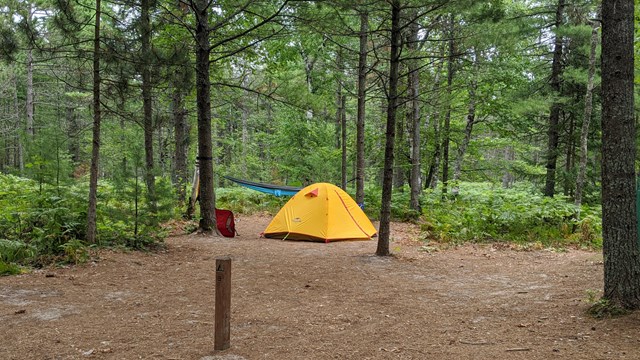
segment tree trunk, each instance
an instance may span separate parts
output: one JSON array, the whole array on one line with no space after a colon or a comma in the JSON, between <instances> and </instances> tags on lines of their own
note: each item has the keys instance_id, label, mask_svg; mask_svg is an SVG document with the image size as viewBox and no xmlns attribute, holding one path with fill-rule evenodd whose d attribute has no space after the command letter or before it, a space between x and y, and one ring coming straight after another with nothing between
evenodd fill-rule
<instances>
[{"instance_id":1,"label":"tree trunk","mask_svg":"<svg viewBox=\"0 0 640 360\"><path fill-rule=\"evenodd\" d=\"M65 117L67 124L68 148L72 163L74 166L79 164L81 148L79 137L81 130L80 124L78 122L78 116L72 98L66 96L65 107ZM69 92L72 88L68 85L65 86L65 91Z\"/></svg>"},{"instance_id":2,"label":"tree trunk","mask_svg":"<svg viewBox=\"0 0 640 360\"><path fill-rule=\"evenodd\" d=\"M506 169L503 175L502 180L502 187L506 189L512 187L514 180L514 176L508 169L510 168L507 166L505 166ZM515 160L515 152L511 146L509 146L504 149L504 158L505 164L514 160Z\"/></svg>"},{"instance_id":3,"label":"tree trunk","mask_svg":"<svg viewBox=\"0 0 640 360\"><path fill-rule=\"evenodd\" d=\"M407 161L405 152L406 148L405 119L403 116L396 116L395 144L394 148L395 150L394 161L393 188L399 192L404 192L404 187L406 180L405 174ZM404 83L398 86L403 88ZM398 111L398 106L396 109L396 115ZM401 81L399 78L399 84Z\"/></svg>"},{"instance_id":4,"label":"tree trunk","mask_svg":"<svg viewBox=\"0 0 640 360\"><path fill-rule=\"evenodd\" d=\"M174 167L175 171L174 180L178 190L178 200L183 205L186 200L186 186L189 174L188 171L187 158L190 140L189 133L189 125L186 116L186 110L184 107L184 100L181 85L176 83L173 88L172 106L174 122L175 152L174 156L175 160Z\"/></svg>"},{"instance_id":5,"label":"tree trunk","mask_svg":"<svg viewBox=\"0 0 640 360\"><path fill-rule=\"evenodd\" d=\"M97 225L96 221L97 215L97 191L99 162L100 140L101 113L100 94L100 85L101 81L100 72L100 40L101 0L96 0L95 24L94 29L93 80L93 129L92 152L90 170L89 194L87 214L87 242L91 244L96 243L97 239Z\"/></svg>"},{"instance_id":6,"label":"tree trunk","mask_svg":"<svg viewBox=\"0 0 640 360\"><path fill-rule=\"evenodd\" d=\"M636 158L636 131L634 119L634 0L629 0L603 1L602 10L603 19L602 40L602 222L604 267L604 299L608 300L610 305L631 309L640 309L640 260L635 197L636 183L634 162Z\"/></svg>"},{"instance_id":7,"label":"tree trunk","mask_svg":"<svg viewBox=\"0 0 640 360\"><path fill-rule=\"evenodd\" d=\"M341 127L342 105L343 107L342 98L342 82L341 78L342 70L341 49L337 53L336 62L337 66L336 87L336 106L335 129L335 145L336 149L341 149L341 134L340 136Z\"/></svg>"},{"instance_id":8,"label":"tree trunk","mask_svg":"<svg viewBox=\"0 0 640 360\"><path fill-rule=\"evenodd\" d=\"M12 67L13 71L12 81L13 93L13 109L15 116L15 131L16 129L15 141L14 166L20 170L20 174L23 174L24 170L24 148L22 139L21 134L22 134L21 127L21 119L19 107L18 93L17 82L17 76L15 67Z\"/></svg>"},{"instance_id":9,"label":"tree trunk","mask_svg":"<svg viewBox=\"0 0 640 360\"><path fill-rule=\"evenodd\" d=\"M340 185L343 190L346 190L347 182L347 175L346 130L346 99L343 94L342 83L343 68L342 57L342 50L339 48L337 55L336 62L337 66L336 89L336 109L335 132L335 138L336 148L341 150L341 178Z\"/></svg>"},{"instance_id":10,"label":"tree trunk","mask_svg":"<svg viewBox=\"0 0 640 360\"><path fill-rule=\"evenodd\" d=\"M153 129L152 96L151 92L152 90L150 65L151 57L151 47L150 40L151 36L150 11L150 0L141 0L141 40L142 74L142 84L143 116L145 160L145 181L147 189L147 198L150 212L155 215L157 213L155 183L154 158L153 149Z\"/></svg>"},{"instance_id":11,"label":"tree trunk","mask_svg":"<svg viewBox=\"0 0 640 360\"><path fill-rule=\"evenodd\" d=\"M248 171L247 162L249 146L249 130L248 126L249 110L249 106L245 101L241 101L240 105L241 117L242 125L241 132L242 158L241 169L242 176L246 178L248 175ZM250 99L250 95L248 91L245 91L245 99ZM246 82L242 86L249 86Z\"/></svg>"},{"instance_id":12,"label":"tree trunk","mask_svg":"<svg viewBox=\"0 0 640 360\"><path fill-rule=\"evenodd\" d=\"M425 180L425 189L429 188L436 189L438 178L437 174L439 170L441 155L440 124L440 91L441 79L440 75L442 64L440 60L436 67L434 81L432 90L434 95L433 100L433 112L432 119L434 131L433 146L433 155Z\"/></svg>"},{"instance_id":13,"label":"tree trunk","mask_svg":"<svg viewBox=\"0 0 640 360\"><path fill-rule=\"evenodd\" d=\"M346 95L343 95L341 101L341 155L341 188L346 191L347 187L347 138L346 115Z\"/></svg>"},{"instance_id":14,"label":"tree trunk","mask_svg":"<svg viewBox=\"0 0 640 360\"><path fill-rule=\"evenodd\" d=\"M419 94L420 96L419 71L417 61L412 59L408 63L408 81L409 101L410 107L408 119L410 122L410 156L411 166L409 183L411 191L410 196L410 208L419 214L421 213L420 198L422 192L421 155L421 123ZM417 22L413 21L408 27L409 33L407 46L411 52L415 52L417 48L419 26ZM414 10L410 18L417 18L417 10Z\"/></svg>"},{"instance_id":15,"label":"tree trunk","mask_svg":"<svg viewBox=\"0 0 640 360\"><path fill-rule=\"evenodd\" d=\"M559 132L558 127L561 108L561 104L556 100L551 106L549 119L547 157L546 170L546 179L544 195L549 197L553 197L555 193L555 186L556 170L558 154ZM560 96L560 79L562 72L562 62L563 41L562 37L556 32L554 47L552 65L552 71L550 81L551 88L554 96ZM555 29L558 30L562 23L565 1L563 0L558 0L558 5L556 11Z\"/></svg>"},{"instance_id":16,"label":"tree trunk","mask_svg":"<svg viewBox=\"0 0 640 360\"><path fill-rule=\"evenodd\" d=\"M214 184L213 177L213 156L211 116L210 85L209 73L210 69L210 45L209 36L210 32L209 23L209 2L205 0L198 0L193 2L196 18L196 97L198 132L198 158L200 165L200 192L199 197L201 218L200 223L200 230L209 234L216 229Z\"/></svg>"},{"instance_id":17,"label":"tree trunk","mask_svg":"<svg viewBox=\"0 0 640 360\"><path fill-rule=\"evenodd\" d=\"M566 196L571 196L571 192L573 191L571 183L571 173L573 168L574 162L574 143L575 123L575 119L572 113L569 116L569 126L567 134L566 155L565 168L564 175L563 194Z\"/></svg>"},{"instance_id":18,"label":"tree trunk","mask_svg":"<svg viewBox=\"0 0 640 360\"><path fill-rule=\"evenodd\" d=\"M400 22L400 7L399 0L393 0L391 3L392 16L390 56L387 115L385 155L384 164L380 220L378 241L376 255L381 256L386 256L390 255L389 247L390 227L390 218L392 187L394 156L395 124L396 119L397 101L398 72L400 59L400 37L401 33Z\"/></svg>"},{"instance_id":19,"label":"tree trunk","mask_svg":"<svg viewBox=\"0 0 640 360\"><path fill-rule=\"evenodd\" d=\"M365 162L364 155L365 125L366 81L367 49L368 25L368 15L366 11L362 10L360 14L360 39L358 67L357 102L356 144L356 202L362 206L364 203L364 178Z\"/></svg>"},{"instance_id":20,"label":"tree trunk","mask_svg":"<svg viewBox=\"0 0 640 360\"><path fill-rule=\"evenodd\" d=\"M577 210L577 218L580 219L580 215L581 209L583 188L586 176L586 172L588 152L588 137L593 105L593 97L594 81L596 66L596 52L599 39L598 29L599 25L598 21L592 21L592 33L591 38L587 89L585 97L585 103L583 120L580 139L580 156L578 170L578 176L576 182L576 188L574 200Z\"/></svg>"},{"instance_id":21,"label":"tree trunk","mask_svg":"<svg viewBox=\"0 0 640 360\"><path fill-rule=\"evenodd\" d=\"M476 102L477 100L476 95L478 83L477 79L479 68L479 56L478 51L474 49L473 56L474 56L473 65L473 72L471 81L469 85L469 100L466 125L462 142L458 148L456 160L454 166L453 180L457 183L461 176L461 169L463 160L471 138L476 116ZM459 190L459 186L455 183L454 188L456 194Z\"/></svg>"},{"instance_id":22,"label":"tree trunk","mask_svg":"<svg viewBox=\"0 0 640 360\"><path fill-rule=\"evenodd\" d=\"M35 133L34 128L34 99L33 76L33 51L30 46L27 52L27 74L26 105L26 119L27 135L29 136L29 140L32 141Z\"/></svg>"},{"instance_id":23,"label":"tree trunk","mask_svg":"<svg viewBox=\"0 0 640 360\"><path fill-rule=\"evenodd\" d=\"M453 62L455 53L455 43L454 39L455 27L455 15L451 14L450 18L449 39L448 44L449 46L447 78L447 92L446 109L443 132L442 159L443 168L442 173L442 194L447 194L449 170L449 153L450 131L451 110L452 94L452 86L454 74L454 66Z\"/></svg>"}]
</instances>

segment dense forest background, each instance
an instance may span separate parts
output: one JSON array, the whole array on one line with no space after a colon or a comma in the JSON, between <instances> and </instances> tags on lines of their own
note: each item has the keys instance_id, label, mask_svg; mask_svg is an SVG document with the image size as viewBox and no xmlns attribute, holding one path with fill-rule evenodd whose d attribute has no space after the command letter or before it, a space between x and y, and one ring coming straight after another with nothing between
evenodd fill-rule
<instances>
[{"instance_id":1,"label":"dense forest background","mask_svg":"<svg viewBox=\"0 0 640 360\"><path fill-rule=\"evenodd\" d=\"M237 211L275 211L285 200L231 187L224 175L268 183L299 186L314 182L341 184L373 218L385 217L385 195L391 199L387 213L400 220L420 220L428 240L510 239L542 246L561 242L600 247L601 124L599 2L554 0L530 1L393 1L301 1L158 1L10 0L0 7L0 206L0 246L5 250L1 264L37 255L40 263L61 255L78 262L93 243L147 246L163 234L160 224L185 214L196 160L212 172L216 196L204 200ZM384 177L392 177L393 193L384 194Z\"/></svg>"}]
</instances>

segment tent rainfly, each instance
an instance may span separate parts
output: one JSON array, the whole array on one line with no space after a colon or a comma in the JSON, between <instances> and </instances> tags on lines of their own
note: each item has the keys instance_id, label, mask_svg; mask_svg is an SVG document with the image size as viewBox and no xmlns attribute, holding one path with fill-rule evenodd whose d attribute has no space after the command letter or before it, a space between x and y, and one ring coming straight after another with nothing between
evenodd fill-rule
<instances>
[{"instance_id":1,"label":"tent rainfly","mask_svg":"<svg viewBox=\"0 0 640 360\"><path fill-rule=\"evenodd\" d=\"M365 214L351 197L337 186L327 183L316 183L302 189L289 200L276 215L263 233L263 237L292 240L322 241L326 242L342 240L369 240L377 233L375 228Z\"/></svg>"}]
</instances>

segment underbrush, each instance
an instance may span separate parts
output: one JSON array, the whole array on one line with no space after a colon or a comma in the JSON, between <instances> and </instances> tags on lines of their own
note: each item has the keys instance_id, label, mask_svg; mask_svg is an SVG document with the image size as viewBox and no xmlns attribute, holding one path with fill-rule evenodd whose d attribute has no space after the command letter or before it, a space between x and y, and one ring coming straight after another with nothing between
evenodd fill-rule
<instances>
[{"instance_id":1,"label":"underbrush","mask_svg":"<svg viewBox=\"0 0 640 360\"><path fill-rule=\"evenodd\" d=\"M422 207L422 214L409 208L410 192L408 188L401 192L395 190L392 195L391 218L395 221L420 223L425 239L454 244L469 242L492 242L499 241L513 243L524 249L561 248L569 247L598 248L602 247L601 226L601 207L583 205L581 209L581 219L577 219L576 208L570 198L559 195L552 198L542 196L539 191L529 184L523 183L508 189L489 183L459 183L457 195L449 194L443 197L441 189L425 190L420 200ZM273 196L238 187L217 190L217 206L241 213L265 212L274 215L289 198L285 197L277 198ZM365 200L362 208L370 219L378 220L380 213L381 188L368 185L365 189ZM354 189L348 189L348 193L355 199Z\"/></svg>"},{"instance_id":2,"label":"underbrush","mask_svg":"<svg viewBox=\"0 0 640 360\"><path fill-rule=\"evenodd\" d=\"M242 187L230 187L228 188L220 188L216 189L216 207L220 209L225 209L230 210L235 213L248 214L263 213L276 214L279 210L290 198L286 196L282 197L278 197L268 194L259 192Z\"/></svg>"},{"instance_id":3,"label":"underbrush","mask_svg":"<svg viewBox=\"0 0 640 360\"><path fill-rule=\"evenodd\" d=\"M98 212L97 216L98 240L95 244L86 244L87 200L88 188L86 182L59 186L43 185L30 180L8 175L0 175L0 275L21 273L23 267L39 267L54 263L81 263L87 261L96 247L112 247L132 249L146 249L161 246L167 233L159 224L179 217L184 213L175 207L175 197L169 180L159 178L156 187L158 195L157 211L152 213L147 203L143 185L134 180L118 183L101 182L98 193ZM396 221L412 221L420 224L425 239L454 244L466 242L501 241L516 243L525 248L568 247L600 248L602 244L601 233L601 211L599 207L582 206L580 220L576 216L576 208L569 199L559 196L552 198L544 197L534 188L525 184L508 189L486 183L460 183L457 195L443 196L440 190L426 190L421 198L422 214L409 208L409 191L392 193L391 218ZM276 197L240 187L216 189L216 207L244 214L261 213L274 214L288 201L290 197ZM379 218L381 189L369 186L365 190L364 212L372 219Z\"/></svg>"},{"instance_id":4,"label":"underbrush","mask_svg":"<svg viewBox=\"0 0 640 360\"><path fill-rule=\"evenodd\" d=\"M21 266L39 267L54 263L80 263L89 259L92 251L95 247L118 247L144 249L156 246L161 243L165 235L158 224L174 216L173 203L171 188L170 183L159 180L157 186L159 197L157 213L153 214L148 211L143 194L139 186L134 189L127 184L113 185L105 182L100 184L98 192L98 210L97 217L98 239L97 244L88 244L84 241L86 234L88 188L86 183L71 184L62 186L52 186L9 175L0 175L0 274L9 274L16 273L16 267Z\"/></svg>"},{"instance_id":5,"label":"underbrush","mask_svg":"<svg viewBox=\"0 0 640 360\"><path fill-rule=\"evenodd\" d=\"M545 197L532 187L524 184L507 189L487 183L461 183L458 194L443 197L441 191L430 191L425 194L423 205L422 229L428 238L443 242L460 242L505 241L523 245L543 248L550 247L566 247L571 246L589 248L598 248L602 247L601 226L601 212L600 207L583 206L581 210L581 218L577 219L576 206L565 196Z\"/></svg>"}]
</instances>

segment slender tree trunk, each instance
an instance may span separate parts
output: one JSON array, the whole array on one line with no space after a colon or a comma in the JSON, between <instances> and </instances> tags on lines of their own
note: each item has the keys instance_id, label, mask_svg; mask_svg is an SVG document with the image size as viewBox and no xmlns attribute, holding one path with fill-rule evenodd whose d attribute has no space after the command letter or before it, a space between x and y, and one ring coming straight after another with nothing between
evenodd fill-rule
<instances>
[{"instance_id":1,"label":"slender tree trunk","mask_svg":"<svg viewBox=\"0 0 640 360\"><path fill-rule=\"evenodd\" d=\"M65 115L67 123L68 134L67 135L69 140L68 142L69 154L71 155L71 159L74 165L77 165L80 161L80 149L79 134L81 130L78 122L78 118L74 107L72 103L72 99L67 98L67 102L65 105ZM71 88L67 86L66 89L68 92Z\"/></svg>"},{"instance_id":2,"label":"slender tree trunk","mask_svg":"<svg viewBox=\"0 0 640 360\"><path fill-rule=\"evenodd\" d=\"M407 163L406 154L406 141L405 120L405 116L396 116L395 144L394 149L395 153L394 160L393 188L399 192L404 192L404 187L406 180L405 172ZM395 109L397 114L399 107ZM403 88L403 84L398 86ZM400 78L398 83L401 83Z\"/></svg>"},{"instance_id":3,"label":"slender tree trunk","mask_svg":"<svg viewBox=\"0 0 640 360\"><path fill-rule=\"evenodd\" d=\"M364 151L365 129L366 77L367 55L368 19L368 13L362 9L360 14L359 53L358 67L357 102L356 144L356 202L362 206L364 203L364 185L365 155Z\"/></svg>"},{"instance_id":4,"label":"slender tree trunk","mask_svg":"<svg viewBox=\"0 0 640 360\"><path fill-rule=\"evenodd\" d=\"M336 89L336 109L335 132L336 148L341 150L341 179L340 183L343 190L346 190L347 182L347 175L346 130L346 99L343 94L342 83L343 68L342 57L342 50L340 49L337 54L336 62L337 66Z\"/></svg>"},{"instance_id":5,"label":"slender tree trunk","mask_svg":"<svg viewBox=\"0 0 640 360\"><path fill-rule=\"evenodd\" d=\"M35 133L34 128L34 99L33 76L33 51L30 47L27 51L27 78L26 101L26 120L27 134L29 137L30 141L32 141Z\"/></svg>"},{"instance_id":6,"label":"slender tree trunk","mask_svg":"<svg viewBox=\"0 0 640 360\"><path fill-rule=\"evenodd\" d=\"M502 178L502 187L506 189L511 187L514 181L514 177L512 173L508 170L505 170L505 171ZM511 162L515 159L515 155L514 151L512 147L509 146L504 149L504 157L505 163ZM504 168L509 169L508 165Z\"/></svg>"},{"instance_id":7,"label":"slender tree trunk","mask_svg":"<svg viewBox=\"0 0 640 360\"><path fill-rule=\"evenodd\" d=\"M249 109L248 105L242 101L240 105L242 126L241 133L242 157L241 170L243 177L247 178L248 174L247 161L248 156L249 144L249 131L248 127ZM250 94L245 90L245 98L248 99L250 98Z\"/></svg>"},{"instance_id":8,"label":"slender tree trunk","mask_svg":"<svg viewBox=\"0 0 640 360\"><path fill-rule=\"evenodd\" d=\"M585 97L585 105L580 140L580 156L578 170L578 176L576 181L575 202L577 210L577 218L580 219L580 214L581 210L583 189L586 176L586 172L588 152L588 137L593 105L593 97L594 81L596 66L596 52L599 39L598 29L600 24L596 21L592 21L592 33L591 38L587 89Z\"/></svg>"},{"instance_id":9,"label":"slender tree trunk","mask_svg":"<svg viewBox=\"0 0 640 360\"><path fill-rule=\"evenodd\" d=\"M421 154L421 127L420 104L419 98L420 94L419 72L417 60L409 60L408 65L408 88L410 100L408 104L410 105L408 119L410 123L410 156L411 166L409 183L411 191L410 196L410 208L420 214L421 212L420 197L422 193ZM409 33L407 46L410 52L415 52L417 48L419 27L417 22L413 21L408 27ZM413 18L417 18L417 10L414 10L411 16Z\"/></svg>"},{"instance_id":10,"label":"slender tree trunk","mask_svg":"<svg viewBox=\"0 0 640 360\"><path fill-rule=\"evenodd\" d=\"M441 120L440 115L440 92L441 78L440 74L442 65L442 62L439 61L436 67L433 88L434 97L433 100L433 112L432 119L434 131L433 146L433 155L425 180L425 188L430 188L435 189L437 185L438 179L437 175L439 170L441 155L440 123Z\"/></svg>"},{"instance_id":11,"label":"slender tree trunk","mask_svg":"<svg viewBox=\"0 0 640 360\"><path fill-rule=\"evenodd\" d=\"M20 114L19 105L17 83L17 77L16 70L17 69L13 68L12 84L13 88L13 105L15 117L15 127L16 131L15 138L15 148L14 165L20 170L20 174L23 174L24 170L24 148L22 139L21 135L22 133L21 118Z\"/></svg>"},{"instance_id":12,"label":"slender tree trunk","mask_svg":"<svg viewBox=\"0 0 640 360\"><path fill-rule=\"evenodd\" d=\"M125 131L126 125L124 116L119 116L121 131L119 137L121 150L127 148L126 132ZM129 167L127 153L129 152L123 151L120 166L121 172L123 179L128 178L129 175L128 168ZM127 98L126 93L126 89L122 88L119 92L119 96L118 109L121 114L126 114L126 104ZM138 154L134 154L134 165L136 168L136 174L133 175L137 177L137 162ZM120 77L124 76L121 72Z\"/></svg>"},{"instance_id":13,"label":"slender tree trunk","mask_svg":"<svg viewBox=\"0 0 640 360\"><path fill-rule=\"evenodd\" d=\"M396 119L397 101L398 72L400 60L400 38L401 34L400 21L400 7L399 0L393 0L391 3L392 16L391 39L388 94L385 155L380 219L379 234L376 255L381 256L386 256L390 255L389 247L390 229L390 218L392 187L394 156L395 124Z\"/></svg>"},{"instance_id":14,"label":"slender tree trunk","mask_svg":"<svg viewBox=\"0 0 640 360\"><path fill-rule=\"evenodd\" d=\"M631 309L640 309L640 254L637 224L637 211L635 201L636 181L634 164L636 157L636 129L634 119L634 0L613 0L603 2L602 9L603 20L602 39L602 220L604 267L604 297L611 305Z\"/></svg>"},{"instance_id":15,"label":"slender tree trunk","mask_svg":"<svg viewBox=\"0 0 640 360\"><path fill-rule=\"evenodd\" d=\"M341 80L342 72L342 62L341 55L342 51L340 49L337 53L336 62L337 66L336 87L336 106L335 129L335 145L336 149L341 149L341 134L340 136L341 127L342 105L343 107L342 98L342 78Z\"/></svg>"},{"instance_id":16,"label":"slender tree trunk","mask_svg":"<svg viewBox=\"0 0 640 360\"><path fill-rule=\"evenodd\" d=\"M142 85L143 115L144 119L143 123L144 133L145 163L145 181L147 189L147 196L150 212L155 215L157 213L155 185L154 152L153 154L153 131L152 94L151 73L150 69L151 55L151 41L150 6L150 0L141 0L141 40L142 74Z\"/></svg>"},{"instance_id":17,"label":"slender tree trunk","mask_svg":"<svg viewBox=\"0 0 640 360\"><path fill-rule=\"evenodd\" d=\"M553 197L555 193L555 188L556 170L558 154L559 130L558 131L561 105L557 100L551 106L549 121L546 172L546 179L544 195L549 197ZM560 96L560 86L561 88L560 78L562 74L562 63L563 41L562 36L556 33L554 47L552 65L552 71L550 81L551 88L555 96ZM558 0L558 5L556 11L555 28L557 32L562 23L565 0Z\"/></svg>"},{"instance_id":18,"label":"slender tree trunk","mask_svg":"<svg viewBox=\"0 0 640 360\"><path fill-rule=\"evenodd\" d=\"M100 40L101 0L96 0L95 24L94 29L93 80L93 129L92 152L90 170L89 194L87 216L87 242L92 244L97 242L97 225L96 221L97 215L97 191L99 163L100 139L101 114L100 93L100 86L101 82L100 71Z\"/></svg>"},{"instance_id":19,"label":"slender tree trunk","mask_svg":"<svg viewBox=\"0 0 640 360\"><path fill-rule=\"evenodd\" d=\"M183 93L180 84L174 84L173 91L172 104L174 123L175 149L175 165L174 163L175 174L174 181L178 189L178 199L182 205L186 200L186 186L189 174L188 171L187 158L190 140L189 133L189 127L186 116L186 111L184 103Z\"/></svg>"},{"instance_id":20,"label":"slender tree trunk","mask_svg":"<svg viewBox=\"0 0 640 360\"><path fill-rule=\"evenodd\" d=\"M346 191L347 187L347 138L346 115L346 95L343 95L341 101L341 155L341 185L342 189Z\"/></svg>"},{"instance_id":21,"label":"slender tree trunk","mask_svg":"<svg viewBox=\"0 0 640 360\"><path fill-rule=\"evenodd\" d=\"M449 46L447 78L447 101L443 132L442 159L443 168L442 173L442 191L443 195L447 193L449 172L449 153L450 131L451 110L452 94L452 86L454 74L454 69L455 43L454 39L455 31L455 15L451 14L450 17L449 41L448 42Z\"/></svg>"},{"instance_id":22,"label":"slender tree trunk","mask_svg":"<svg viewBox=\"0 0 640 360\"><path fill-rule=\"evenodd\" d=\"M216 230L214 181L213 180L213 156L211 116L210 83L209 75L210 69L210 45L209 36L210 32L209 23L209 2L205 0L194 1L196 20L196 93L198 132L198 157L200 164L200 213L201 217L200 227L203 232L209 233Z\"/></svg>"},{"instance_id":23,"label":"slender tree trunk","mask_svg":"<svg viewBox=\"0 0 640 360\"><path fill-rule=\"evenodd\" d=\"M453 179L457 183L461 176L461 169L465 154L471 139L473 127L475 123L476 113L476 95L478 83L477 78L479 67L479 53L474 49L473 72L471 81L469 85L469 100L466 125L462 142L458 148L457 156L455 161ZM459 187L456 183L454 189L456 193L459 191Z\"/></svg>"},{"instance_id":24,"label":"slender tree trunk","mask_svg":"<svg viewBox=\"0 0 640 360\"><path fill-rule=\"evenodd\" d=\"M569 120L569 127L567 137L567 144L564 177L563 192L565 196L571 196L572 189L571 182L571 173L573 168L574 162L574 144L575 122L575 118L571 113Z\"/></svg>"}]
</instances>

